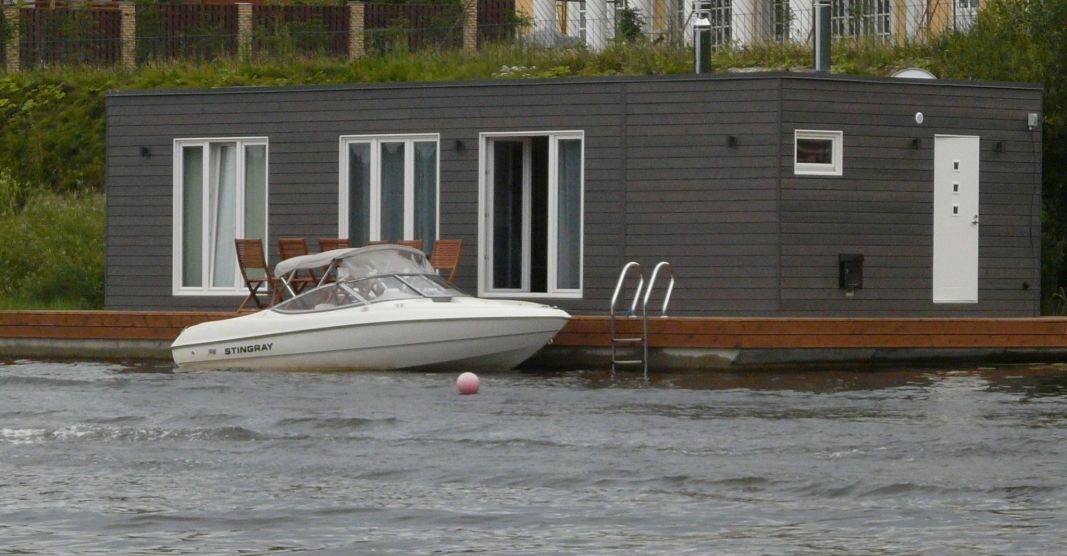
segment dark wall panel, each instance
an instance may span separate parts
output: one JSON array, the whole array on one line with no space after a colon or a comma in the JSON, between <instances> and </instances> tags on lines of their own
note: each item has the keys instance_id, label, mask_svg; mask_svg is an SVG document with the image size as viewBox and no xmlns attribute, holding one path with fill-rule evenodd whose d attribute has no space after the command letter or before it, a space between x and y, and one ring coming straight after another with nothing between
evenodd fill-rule
<instances>
[{"instance_id":1,"label":"dark wall panel","mask_svg":"<svg viewBox=\"0 0 1067 556\"><path fill-rule=\"evenodd\" d=\"M1026 87L966 86L928 82L914 84L852 81L787 79L782 81L782 200L781 207L782 247L782 314L798 315L917 316L1022 316L1039 314L1040 161L1032 155L1040 150L1040 135L1026 130L1026 113L1040 112L1041 90ZM980 174L979 302L971 304L936 304L932 302L934 136L938 134L980 136ZM795 129L841 130L844 135L844 168L842 177L794 176L793 145ZM837 287L839 253L864 254L864 285L850 297ZM923 124L916 123L915 112L923 112Z\"/></svg>"},{"instance_id":2,"label":"dark wall panel","mask_svg":"<svg viewBox=\"0 0 1067 556\"><path fill-rule=\"evenodd\" d=\"M672 261L678 280L672 314L754 315L1033 314L1037 305L1037 258L1021 238L1040 235L1032 136L1019 128L1019 118L1039 109L1040 90L1022 87L968 86L778 75L644 77L512 82L452 83L128 93L108 97L108 245L106 303L109 308L227 309L237 307L240 297L171 297L173 140L177 138L267 137L269 144L269 231L273 263L277 238L334 236L338 225L339 135L406 133L440 133L440 236L464 239L459 287L477 291L479 132L583 130L585 137L584 298L546 300L577 313L605 313L619 268L632 259L650 268L660 260ZM932 133L982 134L981 304L963 309L930 304ZM795 177L792 171L792 130L824 126L845 131L845 176L835 179ZM865 289L848 300L836 289L838 252L866 253ZM926 124L917 129L912 118L917 109L927 114ZM910 148L917 131L925 134L920 149ZM1016 286L1025 279L1035 286L1027 292Z\"/></svg>"}]
</instances>

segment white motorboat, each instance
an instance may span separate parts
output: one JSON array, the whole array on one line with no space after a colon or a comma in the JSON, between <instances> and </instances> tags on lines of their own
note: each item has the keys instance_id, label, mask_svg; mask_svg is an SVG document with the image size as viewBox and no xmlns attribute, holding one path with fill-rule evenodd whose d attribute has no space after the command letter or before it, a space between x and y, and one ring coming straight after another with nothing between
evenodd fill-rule
<instances>
[{"instance_id":1,"label":"white motorboat","mask_svg":"<svg viewBox=\"0 0 1067 556\"><path fill-rule=\"evenodd\" d=\"M570 317L565 311L544 305L519 301L482 299L468 296L450 286L433 270L422 251L397 245L379 245L362 248L341 249L287 259L276 266L275 273L286 286L297 272L325 268L318 286L260 312L221 321L206 322L185 329L171 345L173 359L181 368L204 369L237 368L310 371L410 369L459 370L506 370L518 365L550 341Z\"/></svg>"}]
</instances>

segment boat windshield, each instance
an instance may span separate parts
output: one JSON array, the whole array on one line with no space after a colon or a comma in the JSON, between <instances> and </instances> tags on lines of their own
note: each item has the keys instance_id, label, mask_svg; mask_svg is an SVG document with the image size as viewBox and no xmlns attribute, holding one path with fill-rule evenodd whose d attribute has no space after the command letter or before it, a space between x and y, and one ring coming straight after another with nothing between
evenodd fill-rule
<instances>
[{"instance_id":1,"label":"boat windshield","mask_svg":"<svg viewBox=\"0 0 1067 556\"><path fill-rule=\"evenodd\" d=\"M386 301L426 298L445 301L454 297L464 296L463 292L448 285L426 260L426 255L414 249L386 247L353 250L348 254L335 260L336 281L330 282L274 306L274 311L285 313L304 313Z\"/></svg>"},{"instance_id":2,"label":"boat windshield","mask_svg":"<svg viewBox=\"0 0 1067 556\"><path fill-rule=\"evenodd\" d=\"M280 312L297 312L324 311L385 301L424 298L446 301L454 297L465 296L462 292L449 286L442 277L434 274L388 274L341 281L326 284L277 305L273 309Z\"/></svg>"}]
</instances>

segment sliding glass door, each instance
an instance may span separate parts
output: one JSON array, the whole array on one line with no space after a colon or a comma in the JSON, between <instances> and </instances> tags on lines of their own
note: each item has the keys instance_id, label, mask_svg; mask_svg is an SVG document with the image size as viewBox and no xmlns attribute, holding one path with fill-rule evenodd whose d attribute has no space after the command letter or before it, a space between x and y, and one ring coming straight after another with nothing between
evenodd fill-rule
<instances>
[{"instance_id":1,"label":"sliding glass door","mask_svg":"<svg viewBox=\"0 0 1067 556\"><path fill-rule=\"evenodd\" d=\"M483 134L482 228L482 248L485 267L479 289L482 294L501 295L576 297L581 296L582 255L583 139L581 132L534 134Z\"/></svg>"}]
</instances>

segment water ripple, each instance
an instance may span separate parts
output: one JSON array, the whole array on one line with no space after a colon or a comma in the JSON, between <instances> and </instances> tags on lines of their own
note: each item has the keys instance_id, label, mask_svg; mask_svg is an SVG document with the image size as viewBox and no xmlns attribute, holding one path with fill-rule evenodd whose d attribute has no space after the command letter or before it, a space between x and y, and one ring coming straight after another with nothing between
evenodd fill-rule
<instances>
[{"instance_id":1,"label":"water ripple","mask_svg":"<svg viewBox=\"0 0 1067 556\"><path fill-rule=\"evenodd\" d=\"M186 440L227 441L245 441L262 440L268 437L246 428L238 426L230 426L187 429L174 429L127 427L104 427L92 425L71 425L57 429L31 428L12 429L8 428L0 429L0 442L8 442L14 444L29 444L42 442L105 441L147 442L167 440L176 441Z\"/></svg>"},{"instance_id":2,"label":"water ripple","mask_svg":"<svg viewBox=\"0 0 1067 556\"><path fill-rule=\"evenodd\" d=\"M36 554L257 554L311 551L333 554L415 554L430 553L548 554L1030 555L1067 553L1067 488L1061 479L1067 472L1067 375L1062 368L896 369L849 372L784 371L637 376L601 372L485 373L478 396L457 396L453 376L428 373L289 374L240 372L176 373L152 364L13 361L0 370L0 552Z\"/></svg>"}]
</instances>

